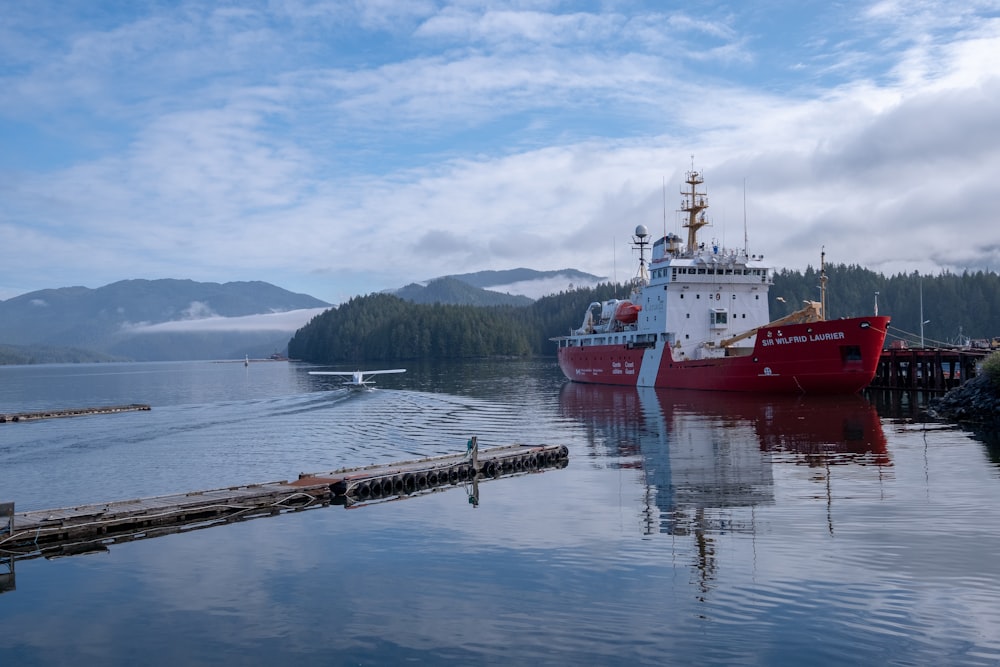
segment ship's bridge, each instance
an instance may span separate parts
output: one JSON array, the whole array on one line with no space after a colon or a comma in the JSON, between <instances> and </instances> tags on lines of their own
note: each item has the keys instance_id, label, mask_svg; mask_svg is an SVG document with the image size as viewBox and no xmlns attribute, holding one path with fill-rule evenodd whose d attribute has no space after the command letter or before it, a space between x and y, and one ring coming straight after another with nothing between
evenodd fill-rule
<instances>
[{"instance_id":1,"label":"ship's bridge","mask_svg":"<svg viewBox=\"0 0 1000 667\"><path fill-rule=\"evenodd\" d=\"M649 271L651 284L676 282L713 284L721 282L744 284L770 285L774 282L771 268L765 264L763 256L749 255L743 250L725 249L716 243L702 244L692 252L681 249L678 243L680 239L672 234L655 241Z\"/></svg>"},{"instance_id":2,"label":"ship's bridge","mask_svg":"<svg viewBox=\"0 0 1000 667\"><path fill-rule=\"evenodd\" d=\"M742 338L740 346L722 346L723 341L769 323L768 293L773 281L773 271L761 255L750 254L742 249L729 249L717 243L700 243L689 249L674 235L667 235L653 243L652 257L648 267L648 285L636 297L641 309L638 324L639 330L653 332L669 346L674 359L681 360L750 353L756 339L752 334Z\"/></svg>"}]
</instances>

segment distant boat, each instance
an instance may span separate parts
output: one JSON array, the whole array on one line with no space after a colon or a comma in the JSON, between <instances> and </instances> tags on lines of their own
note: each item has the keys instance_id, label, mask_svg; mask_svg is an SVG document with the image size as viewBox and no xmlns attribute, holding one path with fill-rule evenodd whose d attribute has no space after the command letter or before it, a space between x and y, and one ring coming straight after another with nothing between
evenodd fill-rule
<instances>
[{"instance_id":1,"label":"distant boat","mask_svg":"<svg viewBox=\"0 0 1000 667\"><path fill-rule=\"evenodd\" d=\"M407 369L385 369L387 370L357 371L309 371L309 375L328 376L337 376L348 377L351 379L342 384L349 389L354 390L369 390L374 383L370 376L385 374L404 373Z\"/></svg>"},{"instance_id":2,"label":"distant boat","mask_svg":"<svg viewBox=\"0 0 1000 667\"><path fill-rule=\"evenodd\" d=\"M845 394L858 392L871 382L876 372L890 317L874 316L826 320L825 265L821 260L821 302L805 301L805 307L787 316L771 320L767 292L773 283L774 269L764 263L763 256L748 255L746 249L730 249L697 241L697 230L708 224L703 211L708 208L707 195L697 189L704 182L700 171L687 172L687 190L682 190L681 210L688 213L686 245L676 234L666 234L653 242L645 225L637 225L632 246L639 251L639 271L628 299L592 303L586 309L581 327L556 338L558 362L565 376L574 382L663 388L772 393ZM653 250L647 268L647 252Z\"/></svg>"}]
</instances>

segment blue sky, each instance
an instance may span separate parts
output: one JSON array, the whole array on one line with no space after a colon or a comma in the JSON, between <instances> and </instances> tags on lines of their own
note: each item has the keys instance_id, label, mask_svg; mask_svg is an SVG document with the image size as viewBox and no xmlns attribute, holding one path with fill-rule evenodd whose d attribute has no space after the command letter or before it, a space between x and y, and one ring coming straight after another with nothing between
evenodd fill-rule
<instances>
[{"instance_id":1,"label":"blue sky","mask_svg":"<svg viewBox=\"0 0 1000 667\"><path fill-rule=\"evenodd\" d=\"M635 272L628 241L636 225L678 231L679 184L692 163L705 172L713 223L701 236L742 248L745 218L749 249L785 268L816 266L823 247L830 262L856 264L884 273L1000 269L1000 1L700 2L415 1L123 2L0 0L0 299L39 289L77 285L93 287L128 278L187 278L204 281L261 280L331 301L453 273L526 267L542 270L572 268L624 280Z\"/></svg>"}]
</instances>

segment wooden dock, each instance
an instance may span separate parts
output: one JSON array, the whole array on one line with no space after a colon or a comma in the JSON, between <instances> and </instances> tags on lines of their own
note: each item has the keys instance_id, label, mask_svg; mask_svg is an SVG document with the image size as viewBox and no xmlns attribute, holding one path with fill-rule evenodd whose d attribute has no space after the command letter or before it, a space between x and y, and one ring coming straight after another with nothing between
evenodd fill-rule
<instances>
[{"instance_id":1,"label":"wooden dock","mask_svg":"<svg viewBox=\"0 0 1000 667\"><path fill-rule=\"evenodd\" d=\"M66 508L15 513L13 502L0 503L0 559L9 556L11 561L44 556L49 558L105 550L111 544L204 528L219 524L333 504L348 506L415 496L454 486L478 483L482 480L564 467L568 464L568 449L562 445L512 445L480 451L473 437L466 453L318 473L301 473L295 482L282 481Z\"/></svg>"},{"instance_id":2,"label":"wooden dock","mask_svg":"<svg viewBox=\"0 0 1000 667\"><path fill-rule=\"evenodd\" d=\"M35 420L55 418L98 415L138 411L150 411L150 406L146 404L128 404L130 405L102 406L81 408L48 410L44 411L0 414L0 423L31 421Z\"/></svg>"},{"instance_id":3,"label":"wooden dock","mask_svg":"<svg viewBox=\"0 0 1000 667\"><path fill-rule=\"evenodd\" d=\"M945 392L976 376L978 362L990 354L990 350L972 349L911 348L883 350L875 376L869 386L874 389L892 389L919 390L933 392Z\"/></svg>"}]
</instances>

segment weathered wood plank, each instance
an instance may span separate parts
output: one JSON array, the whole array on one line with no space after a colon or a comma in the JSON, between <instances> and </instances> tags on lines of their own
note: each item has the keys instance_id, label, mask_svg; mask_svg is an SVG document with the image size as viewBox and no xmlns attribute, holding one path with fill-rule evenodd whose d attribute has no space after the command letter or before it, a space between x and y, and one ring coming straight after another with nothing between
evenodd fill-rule
<instances>
[{"instance_id":1,"label":"weathered wood plank","mask_svg":"<svg viewBox=\"0 0 1000 667\"><path fill-rule=\"evenodd\" d=\"M465 455L447 455L394 463L341 469L325 473L303 473L293 482L281 481L103 503L16 513L12 503L0 504L10 508L10 527L0 531L0 550L21 557L35 557L56 551L60 555L85 552L109 543L155 536L190 527L328 505L339 497L352 504L392 496L405 496L439 487L475 481L483 477L494 477L566 465L569 450L564 446L543 445L537 446L513 445L481 451L474 446Z\"/></svg>"},{"instance_id":2,"label":"weathered wood plank","mask_svg":"<svg viewBox=\"0 0 1000 667\"><path fill-rule=\"evenodd\" d=\"M139 411L148 411L152 408L146 404L131 404L127 405L105 406L65 409L60 409L41 411L0 414L0 423L11 423L53 418L84 416Z\"/></svg>"}]
</instances>

